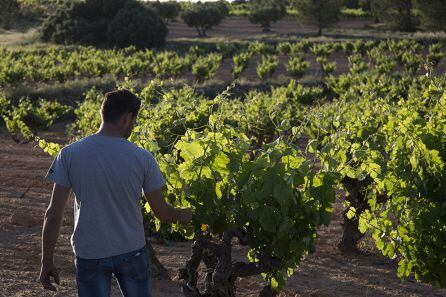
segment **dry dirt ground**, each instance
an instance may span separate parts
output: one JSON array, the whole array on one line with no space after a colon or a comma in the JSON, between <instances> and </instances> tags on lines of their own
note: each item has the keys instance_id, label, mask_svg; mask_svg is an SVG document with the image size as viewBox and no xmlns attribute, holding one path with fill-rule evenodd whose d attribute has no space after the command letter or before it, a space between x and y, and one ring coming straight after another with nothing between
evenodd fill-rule
<instances>
[{"instance_id":1,"label":"dry dirt ground","mask_svg":"<svg viewBox=\"0 0 446 297\"><path fill-rule=\"evenodd\" d=\"M265 37L278 34L305 35L314 36L317 32L317 27L300 23L296 18L290 17L285 18L271 25L271 32L263 33L260 25L250 23L247 17L228 17L215 27L207 31L208 37L227 38L227 39ZM167 41L177 40L183 38L198 38L196 29L192 27L188 27L180 18L176 21L168 24L169 33L167 37ZM333 34L343 33L350 30L359 31L356 29L361 29L368 25L373 25L373 19L355 20L341 20L337 25L324 31ZM365 30L360 31L361 37L365 38L374 36ZM338 28L344 30L339 32ZM207 38L202 38L204 42Z\"/></svg>"},{"instance_id":2,"label":"dry dirt ground","mask_svg":"<svg viewBox=\"0 0 446 297\"><path fill-rule=\"evenodd\" d=\"M73 226L73 198L71 196L65 212L65 218L55 253L55 263L60 272L62 283L58 288L58 292L44 291L36 281L39 272L41 252L40 247L43 216L50 199L52 184L43 178L53 160L32 143L17 145L1 127L0 129L0 297L25 296L76 296L74 257L69 241ZM446 292L427 285L417 283L411 279L402 282L396 276L396 265L375 254L368 256L344 256L337 251L336 244L340 237L341 227L340 208L337 204L331 225L320 230L315 252L304 259L299 271L289 279L285 291L279 296L353 296L446 296ZM173 276L172 280L154 280L153 296L181 296L180 283L177 279L177 269L183 265L189 255L189 243L172 242L169 246L159 244L153 239L154 247L161 261ZM256 296L263 284L260 278L253 277L237 281L238 296ZM66 141L63 125L43 134L48 140L62 142ZM116 281L112 279L112 296L121 296ZM239 258L243 256L241 247L236 247L235 257Z\"/></svg>"}]
</instances>

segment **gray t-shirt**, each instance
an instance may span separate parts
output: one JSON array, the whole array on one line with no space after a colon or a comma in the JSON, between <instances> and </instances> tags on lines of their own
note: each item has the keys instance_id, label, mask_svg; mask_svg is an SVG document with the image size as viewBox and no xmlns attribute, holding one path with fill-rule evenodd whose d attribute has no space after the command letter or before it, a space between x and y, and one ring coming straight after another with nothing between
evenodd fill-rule
<instances>
[{"instance_id":1,"label":"gray t-shirt","mask_svg":"<svg viewBox=\"0 0 446 297\"><path fill-rule=\"evenodd\" d=\"M146 193L157 190L164 186L165 181L156 161L150 152L135 145L124 138L92 134L62 148L54 160L45 177L57 184L67 187L71 187L75 195L74 210L74 230L70 241L74 252L77 257L88 259L95 259L113 256L142 248L145 244L145 240L140 202L142 190Z\"/></svg>"}]
</instances>

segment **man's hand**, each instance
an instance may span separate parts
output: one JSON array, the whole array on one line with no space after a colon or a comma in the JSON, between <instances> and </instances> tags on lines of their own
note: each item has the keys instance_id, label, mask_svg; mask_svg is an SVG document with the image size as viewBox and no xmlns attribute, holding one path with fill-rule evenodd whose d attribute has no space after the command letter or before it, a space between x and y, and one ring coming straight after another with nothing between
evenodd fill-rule
<instances>
[{"instance_id":1,"label":"man's hand","mask_svg":"<svg viewBox=\"0 0 446 297\"><path fill-rule=\"evenodd\" d=\"M56 284L60 285L60 281L59 274L55 266L51 263L52 264L42 264L40 273L39 280L45 289L53 291L57 291L56 287L51 283L51 281L50 277L53 276Z\"/></svg>"},{"instance_id":2,"label":"man's hand","mask_svg":"<svg viewBox=\"0 0 446 297\"><path fill-rule=\"evenodd\" d=\"M192 219L192 213L191 209L187 209L175 208L166 201L161 189L151 192L145 193L145 195L152 211L159 220L164 223L173 223L177 222L184 223L189 223Z\"/></svg>"},{"instance_id":3,"label":"man's hand","mask_svg":"<svg viewBox=\"0 0 446 297\"><path fill-rule=\"evenodd\" d=\"M55 287L51 283L50 276L53 276L56 283L60 284L59 276L58 272L53 263L53 254L63 220L64 209L68 199L71 189L57 184L54 184L52 196L49 206L45 214L44 223L42 233L42 264L39 279L45 289L57 291Z\"/></svg>"}]
</instances>

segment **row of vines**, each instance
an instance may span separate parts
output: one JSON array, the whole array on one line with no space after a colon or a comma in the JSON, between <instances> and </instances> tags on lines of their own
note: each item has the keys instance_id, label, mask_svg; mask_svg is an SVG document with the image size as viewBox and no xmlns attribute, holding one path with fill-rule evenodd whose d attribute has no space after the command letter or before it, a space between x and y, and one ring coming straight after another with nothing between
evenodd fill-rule
<instances>
[{"instance_id":1,"label":"row of vines","mask_svg":"<svg viewBox=\"0 0 446 297\"><path fill-rule=\"evenodd\" d=\"M259 56L259 60L255 66L258 77L262 80L270 78L279 66L279 57L284 55L287 60L284 66L289 77L301 78L310 67L309 54L314 56L324 78L336 70L336 62L329 59L334 53L342 52L347 56L349 65L359 70L373 67L385 74L396 70L398 65L411 74L415 74L428 66L436 66L445 56L444 45L440 43L432 43L424 53L422 43L411 40L388 40L384 41L350 41L326 43L311 43L306 41L290 43L285 41L274 46L260 42L253 42L238 46L221 43L214 47L194 46L183 52L171 50L158 51L150 50L138 50L132 47L120 50L102 50L89 47L64 47L36 48L0 49L0 85L8 86L21 82L64 82L71 79L103 77L108 74L119 79L126 76L136 78L178 78L190 72L198 83L213 78L223 63L230 63L232 78L238 78L246 70L254 56Z\"/></svg>"}]
</instances>

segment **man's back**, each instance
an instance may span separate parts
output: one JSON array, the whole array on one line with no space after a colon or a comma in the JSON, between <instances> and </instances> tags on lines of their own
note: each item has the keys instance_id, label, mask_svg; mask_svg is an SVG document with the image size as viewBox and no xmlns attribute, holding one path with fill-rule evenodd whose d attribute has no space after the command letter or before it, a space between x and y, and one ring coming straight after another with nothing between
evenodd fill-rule
<instances>
[{"instance_id":1,"label":"man's back","mask_svg":"<svg viewBox=\"0 0 446 297\"><path fill-rule=\"evenodd\" d=\"M140 203L143 188L145 193L160 189L165 182L156 162L151 153L138 147L124 138L93 134L63 148L56 158L46 176L54 182L73 189L75 196L74 214L75 222L71 243L77 257L88 259L94 259L112 256L135 250L144 246L145 242Z\"/></svg>"}]
</instances>

